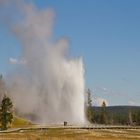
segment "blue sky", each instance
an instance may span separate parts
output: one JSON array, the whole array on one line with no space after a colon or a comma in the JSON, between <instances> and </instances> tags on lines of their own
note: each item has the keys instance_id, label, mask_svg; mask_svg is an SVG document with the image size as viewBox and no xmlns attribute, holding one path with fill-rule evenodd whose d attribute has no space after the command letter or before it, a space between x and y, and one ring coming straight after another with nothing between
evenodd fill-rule
<instances>
[{"instance_id":1,"label":"blue sky","mask_svg":"<svg viewBox=\"0 0 140 140\"><path fill-rule=\"evenodd\" d=\"M76 56L82 56L84 60L86 73L86 87L90 88L93 93L94 100L101 99L106 99L110 105L140 105L140 61L140 7L139 9L140 1L138 0L115 0L117 1L109 0L68 0L70 1L62 0L34 0L34 2L40 9L45 8L53 8L56 14L56 19L54 31L54 37L59 38L64 36L70 39L70 51L71 55ZM0 26L0 74L8 75L14 70L14 66L9 64L9 58L11 57L16 58L20 56L20 49L19 44L14 36L8 30L6 26L1 21Z\"/></svg>"}]
</instances>

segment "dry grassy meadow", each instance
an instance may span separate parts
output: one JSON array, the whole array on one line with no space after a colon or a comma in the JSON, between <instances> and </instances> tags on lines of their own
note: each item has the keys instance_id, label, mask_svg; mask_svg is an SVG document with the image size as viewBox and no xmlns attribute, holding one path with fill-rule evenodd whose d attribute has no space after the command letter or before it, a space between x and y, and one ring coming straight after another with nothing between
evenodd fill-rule
<instances>
[{"instance_id":1,"label":"dry grassy meadow","mask_svg":"<svg viewBox=\"0 0 140 140\"><path fill-rule=\"evenodd\" d=\"M0 140L140 140L140 129L136 130L95 130L77 129L49 129L47 130L40 130L24 131L8 133L0 133Z\"/></svg>"}]
</instances>

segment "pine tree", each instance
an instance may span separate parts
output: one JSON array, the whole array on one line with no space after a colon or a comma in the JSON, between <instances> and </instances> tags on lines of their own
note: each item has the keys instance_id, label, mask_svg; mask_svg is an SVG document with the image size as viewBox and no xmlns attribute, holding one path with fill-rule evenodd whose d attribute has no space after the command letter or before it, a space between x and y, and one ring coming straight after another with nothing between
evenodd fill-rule
<instances>
[{"instance_id":1,"label":"pine tree","mask_svg":"<svg viewBox=\"0 0 140 140\"><path fill-rule=\"evenodd\" d=\"M140 111L138 111L137 114L137 125L140 125Z\"/></svg>"},{"instance_id":2,"label":"pine tree","mask_svg":"<svg viewBox=\"0 0 140 140\"><path fill-rule=\"evenodd\" d=\"M12 122L13 117L13 113L12 109L13 105L11 99L5 95L4 96L2 100L0 112L0 118L1 126L2 130L6 130L8 128L8 124Z\"/></svg>"},{"instance_id":3,"label":"pine tree","mask_svg":"<svg viewBox=\"0 0 140 140\"><path fill-rule=\"evenodd\" d=\"M5 82L2 75L0 73L0 101L1 101L6 90L5 83Z\"/></svg>"},{"instance_id":4,"label":"pine tree","mask_svg":"<svg viewBox=\"0 0 140 140\"><path fill-rule=\"evenodd\" d=\"M133 121L131 109L128 114L129 124L132 125L133 125Z\"/></svg>"},{"instance_id":5,"label":"pine tree","mask_svg":"<svg viewBox=\"0 0 140 140\"><path fill-rule=\"evenodd\" d=\"M93 122L93 111L92 104L91 93L90 89L88 89L87 94L87 117L89 122Z\"/></svg>"},{"instance_id":6,"label":"pine tree","mask_svg":"<svg viewBox=\"0 0 140 140\"><path fill-rule=\"evenodd\" d=\"M105 101L103 101L102 106L101 112L101 116L100 120L101 124L107 124L107 120L108 122L107 117L106 105Z\"/></svg>"}]
</instances>

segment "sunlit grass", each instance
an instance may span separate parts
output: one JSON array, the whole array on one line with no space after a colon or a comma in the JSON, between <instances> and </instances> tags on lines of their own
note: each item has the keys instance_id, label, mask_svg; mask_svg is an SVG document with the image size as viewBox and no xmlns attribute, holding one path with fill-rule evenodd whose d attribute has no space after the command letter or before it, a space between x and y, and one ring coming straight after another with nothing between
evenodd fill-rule
<instances>
[{"instance_id":1,"label":"sunlit grass","mask_svg":"<svg viewBox=\"0 0 140 140\"><path fill-rule=\"evenodd\" d=\"M8 133L1 133L0 136L0 140L36 140L140 140L140 130L95 130L71 129L60 129L56 128L58 129L39 130L23 131L15 133L16 132Z\"/></svg>"},{"instance_id":2,"label":"sunlit grass","mask_svg":"<svg viewBox=\"0 0 140 140\"><path fill-rule=\"evenodd\" d=\"M14 116L12 124L9 126L13 128L19 127L23 127L32 125L32 124L29 120L15 116Z\"/></svg>"}]
</instances>

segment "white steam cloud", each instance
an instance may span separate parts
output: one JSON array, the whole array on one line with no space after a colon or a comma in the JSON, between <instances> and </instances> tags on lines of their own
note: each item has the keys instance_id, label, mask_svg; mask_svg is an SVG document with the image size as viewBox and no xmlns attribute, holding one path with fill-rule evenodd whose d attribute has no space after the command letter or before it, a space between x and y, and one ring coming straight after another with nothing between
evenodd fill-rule
<instances>
[{"instance_id":1,"label":"white steam cloud","mask_svg":"<svg viewBox=\"0 0 140 140\"><path fill-rule=\"evenodd\" d=\"M23 50L21 58L24 58L25 65L19 65L17 70L17 74L14 74L10 83L10 95L15 103L15 107L21 112L26 115L31 119L39 123L59 123L65 121L72 123L85 123L84 98L84 71L82 58L71 58L68 54L68 49L69 43L67 39L63 38L56 41L52 41L53 39L52 37L54 20L55 16L53 11L44 9L42 10L38 9L35 5L26 3L22 0L22 4L16 0L11 1L9 0L0 0L0 4L6 6L10 9L12 9L13 5L18 9L14 9L11 13L9 12L11 22L10 27L15 34L17 38L20 42ZM13 63L17 63L16 59L9 59ZM14 11L18 10L18 13L14 13Z\"/></svg>"},{"instance_id":2,"label":"white steam cloud","mask_svg":"<svg viewBox=\"0 0 140 140\"><path fill-rule=\"evenodd\" d=\"M9 63L13 65L20 64L26 64L26 61L21 59L22 60L19 60L15 58L10 57L9 59Z\"/></svg>"},{"instance_id":3,"label":"white steam cloud","mask_svg":"<svg viewBox=\"0 0 140 140\"><path fill-rule=\"evenodd\" d=\"M105 102L107 107L109 104L107 100L102 98L96 98L94 102L94 105L97 106L102 106L103 102Z\"/></svg>"}]
</instances>

